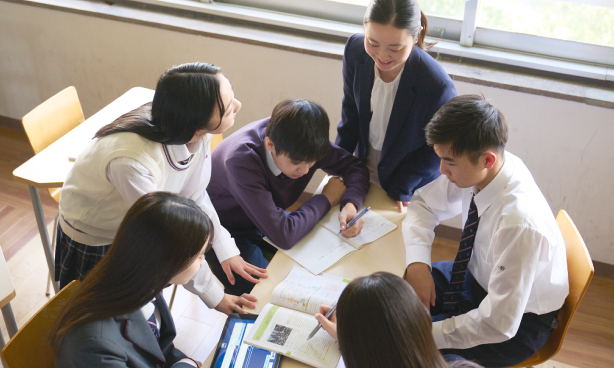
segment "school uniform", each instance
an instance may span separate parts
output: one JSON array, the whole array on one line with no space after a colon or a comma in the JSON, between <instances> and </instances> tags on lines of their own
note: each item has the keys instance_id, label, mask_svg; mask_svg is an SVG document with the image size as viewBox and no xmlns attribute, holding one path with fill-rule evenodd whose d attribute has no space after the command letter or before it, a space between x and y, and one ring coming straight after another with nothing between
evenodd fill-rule
<instances>
[{"instance_id":1,"label":"school uniform","mask_svg":"<svg viewBox=\"0 0 614 368\"><path fill-rule=\"evenodd\" d=\"M470 257L466 271L453 276L453 262L432 263L432 274L436 285L437 301L432 310L434 339L443 354L455 354L488 367L505 367L525 361L544 345L556 323L556 316L569 292L565 245L550 207L521 159L505 151L504 163L498 174L485 188L479 191L475 187L460 189L443 176L417 191L408 208L408 213L402 227L406 251L406 263L422 262L431 265L431 245L435 236L433 229L439 222L461 214L466 230L475 225L477 230L464 231L459 251L461 256L468 241L473 248L465 256ZM463 284L453 310L446 309L445 292L451 292L454 282Z\"/></svg>"},{"instance_id":2,"label":"school uniform","mask_svg":"<svg viewBox=\"0 0 614 368\"><path fill-rule=\"evenodd\" d=\"M342 106L342 119L338 126L337 144L366 163L370 170L371 181L385 190L391 198L400 201L409 201L415 190L432 181L439 176L439 158L425 142L424 128L438 109L457 94L452 81L442 67L426 52L415 45L400 74L393 82L384 83L373 60L364 50L364 34L356 34L349 39L346 45L343 60L344 95Z\"/></svg>"},{"instance_id":3,"label":"school uniform","mask_svg":"<svg viewBox=\"0 0 614 368\"><path fill-rule=\"evenodd\" d=\"M62 287L75 279L82 279L107 251L123 218L134 202L144 194L156 191L166 191L179 194L195 201L211 219L214 227L213 249L221 261L240 254L230 235L222 226L206 191L211 175L210 135L191 145L166 145L150 141L135 133L122 132L95 139L78 157L64 184L60 201L60 216L57 233L56 264L56 278ZM185 285L187 289L199 296L210 309L218 305L223 297L224 291L215 281L207 265L203 264L198 274Z\"/></svg>"},{"instance_id":4,"label":"school uniform","mask_svg":"<svg viewBox=\"0 0 614 368\"><path fill-rule=\"evenodd\" d=\"M367 168L356 158L344 150L330 142L326 156L315 163L305 175L297 179L287 178L275 164L271 153L265 148L265 131L270 118L266 118L249 124L222 141L216 148L212 158L212 167L213 175L207 191L218 214L222 225L229 230L241 252L242 257L249 263L265 268L269 262L262 256L261 247L275 252L275 248L268 247L262 239L265 235L281 248L289 249L308 233L315 225L331 208L329 201L323 194L315 195L293 212L286 214L284 210L296 202L305 189L316 170L320 169L329 174L341 176L347 188L340 203L341 208L350 202L360 210L369 188L369 180ZM206 254L207 259L217 277L224 285L227 293L239 295L250 290L254 285L238 276L236 285L229 285L214 254Z\"/></svg>"},{"instance_id":5,"label":"school uniform","mask_svg":"<svg viewBox=\"0 0 614 368\"><path fill-rule=\"evenodd\" d=\"M159 368L165 367L182 368L192 368L196 365L178 361L188 357L175 347L173 343L176 333L173 319L163 297L161 293L150 306L155 307L156 314L152 316L153 308L149 309L148 317L145 316L141 309L124 315L97 320L77 327L69 332L62 341L55 359L55 367L61 368L104 367ZM159 331L159 337L152 331L151 324L155 324Z\"/></svg>"}]
</instances>

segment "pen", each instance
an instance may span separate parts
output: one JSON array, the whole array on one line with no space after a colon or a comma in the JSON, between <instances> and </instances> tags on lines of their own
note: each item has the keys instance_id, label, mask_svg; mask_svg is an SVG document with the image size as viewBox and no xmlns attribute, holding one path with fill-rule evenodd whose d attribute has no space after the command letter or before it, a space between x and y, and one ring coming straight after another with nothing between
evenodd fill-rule
<instances>
[{"instance_id":1,"label":"pen","mask_svg":"<svg viewBox=\"0 0 614 368\"><path fill-rule=\"evenodd\" d=\"M326 319L329 319L332 315L336 309L338 303L334 302L326 313L325 316ZM307 339L308 340L312 338L319 330L322 326L321 323L318 323L318 324L314 329L309 335Z\"/></svg>"},{"instance_id":2,"label":"pen","mask_svg":"<svg viewBox=\"0 0 614 368\"><path fill-rule=\"evenodd\" d=\"M352 219L347 225L345 230L346 230L355 224L356 221L358 220L365 214L370 210L370 207L366 207L366 208L359 212L357 216ZM341 234L342 230L341 231L340 229L339 234Z\"/></svg>"}]
</instances>

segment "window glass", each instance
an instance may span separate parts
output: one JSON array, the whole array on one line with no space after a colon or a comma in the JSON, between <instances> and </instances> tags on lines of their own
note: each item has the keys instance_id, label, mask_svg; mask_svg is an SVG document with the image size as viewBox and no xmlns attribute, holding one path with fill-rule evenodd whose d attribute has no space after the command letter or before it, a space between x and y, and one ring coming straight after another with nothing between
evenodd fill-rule
<instances>
[{"instance_id":1,"label":"window glass","mask_svg":"<svg viewBox=\"0 0 614 368\"><path fill-rule=\"evenodd\" d=\"M419 2L421 9L426 15L454 19L462 20L464 15L465 1L459 0L419 0Z\"/></svg>"},{"instance_id":2,"label":"window glass","mask_svg":"<svg viewBox=\"0 0 614 368\"><path fill-rule=\"evenodd\" d=\"M422 11L429 16L436 16L455 19L462 20L465 6L465 1L461 0L418 0ZM367 6L371 0L327 0L336 2Z\"/></svg>"},{"instance_id":3,"label":"window glass","mask_svg":"<svg viewBox=\"0 0 614 368\"><path fill-rule=\"evenodd\" d=\"M478 27L488 28L572 41L608 46L614 46L614 0L570 0L566 1L546 0L484 0L478 20Z\"/></svg>"}]
</instances>

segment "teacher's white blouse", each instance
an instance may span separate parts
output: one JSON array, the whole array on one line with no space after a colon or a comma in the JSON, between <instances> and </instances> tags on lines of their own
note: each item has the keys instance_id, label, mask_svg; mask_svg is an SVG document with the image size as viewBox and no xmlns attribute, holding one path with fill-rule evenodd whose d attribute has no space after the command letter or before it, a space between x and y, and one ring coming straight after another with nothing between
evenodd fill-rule
<instances>
[{"instance_id":1,"label":"teacher's white blouse","mask_svg":"<svg viewBox=\"0 0 614 368\"><path fill-rule=\"evenodd\" d=\"M387 83L382 80L380 72L376 65L375 67L375 77L371 97L371 106L372 116L369 128L369 148L366 163L370 173L370 181L375 184L381 187L378 174L377 166L380 160L381 152L390 118L391 112L403 70L401 70L395 79L391 82Z\"/></svg>"}]
</instances>

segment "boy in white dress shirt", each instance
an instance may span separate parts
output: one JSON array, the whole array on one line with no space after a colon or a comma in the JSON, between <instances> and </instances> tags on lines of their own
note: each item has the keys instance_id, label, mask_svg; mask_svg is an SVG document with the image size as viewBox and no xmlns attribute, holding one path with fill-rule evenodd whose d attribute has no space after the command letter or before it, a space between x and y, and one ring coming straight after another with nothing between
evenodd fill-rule
<instances>
[{"instance_id":1,"label":"boy in white dress shirt","mask_svg":"<svg viewBox=\"0 0 614 368\"><path fill-rule=\"evenodd\" d=\"M443 354L455 354L488 367L507 367L524 361L542 347L557 324L556 316L569 292L565 246L551 209L524 163L517 157L505 151L508 133L507 124L501 112L479 95L464 95L452 99L437 112L426 128L426 139L441 159L440 171L444 175L417 191L413 197L402 227L406 252L407 268L405 278L413 287L432 315L434 339ZM462 213L464 231L456 260L431 263L431 247L434 237L434 229L440 222Z\"/></svg>"}]
</instances>

